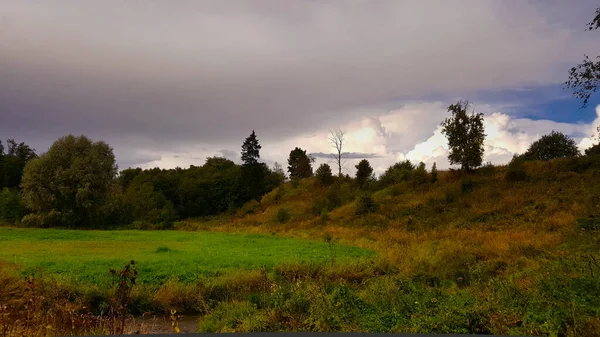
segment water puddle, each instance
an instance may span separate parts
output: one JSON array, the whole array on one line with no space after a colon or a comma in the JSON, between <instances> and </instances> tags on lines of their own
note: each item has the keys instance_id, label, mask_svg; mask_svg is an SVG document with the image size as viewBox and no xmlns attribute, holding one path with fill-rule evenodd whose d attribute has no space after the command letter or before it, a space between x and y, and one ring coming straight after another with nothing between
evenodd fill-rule
<instances>
[{"instance_id":1,"label":"water puddle","mask_svg":"<svg viewBox=\"0 0 600 337\"><path fill-rule=\"evenodd\" d=\"M152 334L175 333L169 316L146 316L144 317L137 317L135 318L127 324L129 333ZM198 322L201 316L199 315L184 315L178 319L178 326L181 333L196 333L198 328Z\"/></svg>"}]
</instances>

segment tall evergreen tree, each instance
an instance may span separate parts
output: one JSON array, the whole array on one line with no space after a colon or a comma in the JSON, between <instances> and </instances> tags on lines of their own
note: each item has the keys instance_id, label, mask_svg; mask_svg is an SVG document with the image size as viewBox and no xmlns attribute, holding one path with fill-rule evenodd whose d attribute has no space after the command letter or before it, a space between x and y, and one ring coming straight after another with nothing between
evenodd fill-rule
<instances>
[{"instance_id":1,"label":"tall evergreen tree","mask_svg":"<svg viewBox=\"0 0 600 337\"><path fill-rule=\"evenodd\" d=\"M312 165L311 165L314 160L312 157L307 155L305 150L303 150L297 147L291 151L289 156L288 163L288 171L290 175L290 178L304 178L311 177L313 174Z\"/></svg>"},{"instance_id":2,"label":"tall evergreen tree","mask_svg":"<svg viewBox=\"0 0 600 337\"><path fill-rule=\"evenodd\" d=\"M259 153L261 146L257 138L254 129L250 136L246 138L242 146L242 152L241 154L244 165L253 165L257 164L260 157Z\"/></svg>"},{"instance_id":3,"label":"tall evergreen tree","mask_svg":"<svg viewBox=\"0 0 600 337\"><path fill-rule=\"evenodd\" d=\"M364 159L358 163L355 167L357 169L356 176L356 181L361 188L365 186L366 185L368 181L373 179L373 169L370 164L368 160Z\"/></svg>"}]
</instances>

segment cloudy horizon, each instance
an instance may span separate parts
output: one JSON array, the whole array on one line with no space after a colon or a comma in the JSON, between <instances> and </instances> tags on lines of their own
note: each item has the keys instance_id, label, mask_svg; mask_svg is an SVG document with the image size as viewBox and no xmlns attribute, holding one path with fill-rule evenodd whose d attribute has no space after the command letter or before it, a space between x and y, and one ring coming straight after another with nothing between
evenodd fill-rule
<instances>
[{"instance_id":1,"label":"cloudy horizon","mask_svg":"<svg viewBox=\"0 0 600 337\"><path fill-rule=\"evenodd\" d=\"M502 165L544 134L556 129L573 137L582 150L592 145L600 119L600 100L594 96L586 108L560 85L567 79L569 69L583 59L583 55L597 56L600 34L584 31L598 4L587 0L574 5L559 0L506 2L476 0L450 1L272 1L98 1L94 2L5 0L0 7L0 138L27 142L41 154L57 138L67 134L84 134L96 140L105 140L113 147L120 169L137 166L170 168L202 164L208 156L222 156L238 162L243 139L255 129L262 146L261 159L270 165L277 161L285 167L288 154L296 146L316 155L318 163L327 161L326 154L333 152L326 139L330 128L346 129L348 142L343 152L351 153L345 172L353 174L355 162L362 157L368 158L378 174L399 160L424 161L428 167L435 161L439 168L448 168L446 143L439 126L448 113L446 107L460 99L470 99L485 116L486 140L485 160Z\"/></svg>"}]
</instances>

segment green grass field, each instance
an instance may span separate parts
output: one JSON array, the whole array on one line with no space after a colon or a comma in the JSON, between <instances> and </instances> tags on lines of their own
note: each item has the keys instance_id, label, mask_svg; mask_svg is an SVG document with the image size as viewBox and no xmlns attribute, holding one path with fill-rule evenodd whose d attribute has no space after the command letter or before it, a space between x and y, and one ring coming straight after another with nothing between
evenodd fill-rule
<instances>
[{"instance_id":1,"label":"green grass field","mask_svg":"<svg viewBox=\"0 0 600 337\"><path fill-rule=\"evenodd\" d=\"M308 262L327 263L331 257L329 245L324 242L285 238L263 235L234 234L214 232L140 231L82 231L68 230L0 228L0 260L23 266L23 273L41 272L68 278L83 283L101 284L110 280L109 268L119 269L132 259L136 261L139 283L159 284L174 277L186 283L199 277L210 276L238 269L254 269L262 266L271 267L283 263ZM336 262L355 261L359 258L367 259L376 256L373 251L348 246L334 245L334 251Z\"/></svg>"}]
</instances>

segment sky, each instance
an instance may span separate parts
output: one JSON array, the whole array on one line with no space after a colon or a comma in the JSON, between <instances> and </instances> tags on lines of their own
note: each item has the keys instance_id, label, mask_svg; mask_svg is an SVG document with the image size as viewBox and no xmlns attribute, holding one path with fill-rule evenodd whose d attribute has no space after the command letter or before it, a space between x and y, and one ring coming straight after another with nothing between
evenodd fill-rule
<instances>
[{"instance_id":1,"label":"sky","mask_svg":"<svg viewBox=\"0 0 600 337\"><path fill-rule=\"evenodd\" d=\"M585 32L585 24L592 20L598 1L523 0L519 1L455 0L346 0L227 0L162 1L150 0L57 1L2 0L0 4L0 138L27 142L41 154L59 137L73 133L108 142L113 148L120 170L129 167L185 167L203 164L208 156L221 156L240 162L241 142L255 129L261 145L261 160L272 166L275 161L285 166L290 151L297 146L317 155L317 164L332 161L325 155L334 151L326 139L330 129L339 128L346 130L348 158L344 172L353 174L356 161L367 157L378 174L397 161L406 159L448 169L448 147L439 125L449 114L446 107L460 99L472 100L475 111L484 113L486 133L484 161L503 165L541 136L555 129L572 136L582 150L594 144L600 119L600 94L593 96L586 109L561 84L568 78L568 70L587 56L599 55L600 32Z\"/></svg>"}]
</instances>

